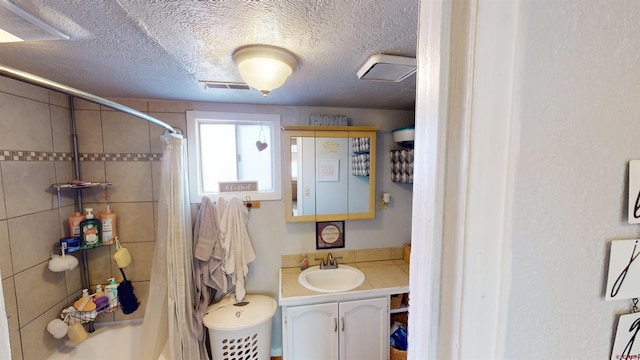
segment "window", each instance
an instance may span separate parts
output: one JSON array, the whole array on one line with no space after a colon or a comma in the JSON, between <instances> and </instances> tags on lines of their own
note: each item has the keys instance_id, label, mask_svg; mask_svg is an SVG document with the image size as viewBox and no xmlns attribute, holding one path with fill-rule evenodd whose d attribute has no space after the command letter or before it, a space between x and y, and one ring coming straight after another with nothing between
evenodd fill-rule
<instances>
[{"instance_id":1,"label":"window","mask_svg":"<svg viewBox=\"0 0 640 360\"><path fill-rule=\"evenodd\" d=\"M244 201L248 195L253 200L281 200L280 151L280 115L269 114L231 113L194 111L187 111L189 171L191 202L200 202L203 196L222 196L228 199L235 196Z\"/></svg>"}]
</instances>

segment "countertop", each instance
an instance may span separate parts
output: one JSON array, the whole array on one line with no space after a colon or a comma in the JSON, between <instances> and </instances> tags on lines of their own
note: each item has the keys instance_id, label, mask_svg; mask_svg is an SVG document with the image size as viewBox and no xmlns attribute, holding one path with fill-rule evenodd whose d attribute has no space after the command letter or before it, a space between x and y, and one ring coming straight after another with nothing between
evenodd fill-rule
<instances>
[{"instance_id":1,"label":"countertop","mask_svg":"<svg viewBox=\"0 0 640 360\"><path fill-rule=\"evenodd\" d=\"M365 279L362 285L352 290L335 293L326 293L310 290L302 286L298 281L298 277L301 272L300 268L280 268L279 305L284 306L313 304L324 302L353 300L405 293L409 292L409 264L403 260L385 260L383 261L375 261L345 264L359 269L365 274Z\"/></svg>"}]
</instances>

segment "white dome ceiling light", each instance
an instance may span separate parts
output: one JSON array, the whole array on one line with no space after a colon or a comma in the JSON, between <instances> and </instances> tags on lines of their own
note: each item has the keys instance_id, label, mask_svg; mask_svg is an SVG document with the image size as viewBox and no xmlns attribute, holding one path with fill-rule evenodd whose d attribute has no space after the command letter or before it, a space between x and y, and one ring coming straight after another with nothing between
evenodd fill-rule
<instances>
[{"instance_id":1,"label":"white dome ceiling light","mask_svg":"<svg viewBox=\"0 0 640 360\"><path fill-rule=\"evenodd\" d=\"M248 45L236 49L233 54L233 58L238 67L242 79L250 86L260 91L265 97L271 91L283 85L287 78L297 67L297 60L295 55L288 50L273 46L263 45Z\"/></svg>"}]
</instances>

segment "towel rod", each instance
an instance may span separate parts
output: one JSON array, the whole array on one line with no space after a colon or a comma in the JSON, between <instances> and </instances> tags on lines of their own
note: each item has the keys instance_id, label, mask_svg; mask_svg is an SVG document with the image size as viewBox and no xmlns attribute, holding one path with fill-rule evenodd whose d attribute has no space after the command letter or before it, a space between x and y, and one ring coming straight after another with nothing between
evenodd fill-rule
<instances>
[{"instance_id":1,"label":"towel rod","mask_svg":"<svg viewBox=\"0 0 640 360\"><path fill-rule=\"evenodd\" d=\"M76 97L116 110L129 114L160 126L172 133L178 133L173 127L160 120L141 112L126 106L75 88L64 85L23 71L2 65L0 65L0 75L18 80Z\"/></svg>"}]
</instances>

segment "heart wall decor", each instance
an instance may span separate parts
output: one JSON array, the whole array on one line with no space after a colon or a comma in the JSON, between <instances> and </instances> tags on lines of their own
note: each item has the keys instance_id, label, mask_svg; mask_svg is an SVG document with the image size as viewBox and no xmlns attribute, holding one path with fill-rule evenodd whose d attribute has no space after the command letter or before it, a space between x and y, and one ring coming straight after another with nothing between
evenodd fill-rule
<instances>
[{"instance_id":1,"label":"heart wall decor","mask_svg":"<svg viewBox=\"0 0 640 360\"><path fill-rule=\"evenodd\" d=\"M265 150L268 146L268 144L264 142L258 140L257 142L256 140L256 146L259 151L261 151Z\"/></svg>"}]
</instances>

